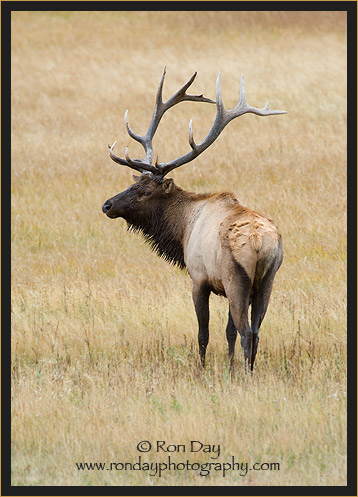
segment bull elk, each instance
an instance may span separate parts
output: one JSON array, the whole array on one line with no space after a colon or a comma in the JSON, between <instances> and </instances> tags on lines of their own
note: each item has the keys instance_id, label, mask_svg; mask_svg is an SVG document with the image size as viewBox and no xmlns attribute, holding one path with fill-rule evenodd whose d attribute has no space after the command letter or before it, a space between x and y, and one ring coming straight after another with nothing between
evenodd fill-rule
<instances>
[{"instance_id":1,"label":"bull elk","mask_svg":"<svg viewBox=\"0 0 358 497\"><path fill-rule=\"evenodd\" d=\"M261 109L247 106L244 89L244 76L241 80L238 106L229 111L225 109L222 101L219 72L216 84L216 102L201 95L187 95L187 90L196 77L196 73L165 103L161 98L166 69L164 68L157 91L155 108L147 133L143 136L136 134L129 125L126 110L125 123L129 135L143 146L145 153L144 159L131 159L126 148L125 159L118 157L114 152L115 143L108 148L111 159L119 164L127 166L141 173L129 188L109 199L102 206L103 212L110 218L125 218L131 231L140 231L158 255L181 268L186 267L193 283L192 294L199 327L198 339L201 362L205 366L205 356L209 338L209 297L211 292L227 297L229 301L229 313L226 331L229 358L232 366L237 332L239 332L244 353L245 370L249 367L253 370L259 339L259 329L267 309L275 275L281 264L283 257L281 235L268 217L243 206L232 193L200 194L187 192L165 177L170 171L191 161L211 145L230 121L246 113L251 113L261 116L285 114L283 110L270 110L268 103ZM189 142L191 150L183 156L166 163L159 162L157 157L154 166L152 140L163 114L173 106L184 101L216 103L217 113L215 121L207 136L199 144L194 141L191 120L189 126ZM248 309L251 304L251 327L248 318Z\"/></svg>"}]
</instances>

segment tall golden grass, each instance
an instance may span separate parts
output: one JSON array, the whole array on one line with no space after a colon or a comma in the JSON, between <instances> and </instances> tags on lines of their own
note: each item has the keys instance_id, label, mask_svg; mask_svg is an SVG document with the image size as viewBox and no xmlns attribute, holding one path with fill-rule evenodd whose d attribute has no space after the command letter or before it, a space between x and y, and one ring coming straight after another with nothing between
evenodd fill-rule
<instances>
[{"instance_id":1,"label":"tall golden grass","mask_svg":"<svg viewBox=\"0 0 358 497\"><path fill-rule=\"evenodd\" d=\"M12 485L346 485L346 20L344 12L50 12L13 12L12 17L12 384ZM188 275L154 255L138 235L128 234L124 220L109 221L100 211L103 201L132 184L132 170L115 165L108 157L107 144L117 139L118 154L130 143L131 157L141 152L137 143L131 143L122 120L127 107L132 128L143 134L150 121L156 89L163 66L168 66L163 97L170 96L195 70L199 72L192 91L215 99L215 78L220 68L225 107L236 105L241 74L245 74L247 102L261 108L269 98L272 108L288 110L288 115L263 119L249 114L230 124L213 146L196 160L170 174L181 187L196 192L230 190L248 207L271 215L283 236L285 260L276 278L268 312L263 324L255 375L244 376L241 348L237 344L235 373L230 377L226 355L227 300L212 296L207 369L199 368L196 339L197 327ZM75 462L136 462L140 454L135 447L142 440L188 445L191 439L221 446L221 463L233 456L240 462L279 462L280 471L250 471L244 478L235 471L202 476L196 471L166 471L160 478L145 471L78 471ZM215 106L187 102L167 113L158 131L154 147L163 162L188 151L187 124L192 117L196 142L206 136L215 116ZM174 461L209 462L208 454L171 454ZM168 454L152 452L141 456L148 462L166 461Z\"/></svg>"}]
</instances>

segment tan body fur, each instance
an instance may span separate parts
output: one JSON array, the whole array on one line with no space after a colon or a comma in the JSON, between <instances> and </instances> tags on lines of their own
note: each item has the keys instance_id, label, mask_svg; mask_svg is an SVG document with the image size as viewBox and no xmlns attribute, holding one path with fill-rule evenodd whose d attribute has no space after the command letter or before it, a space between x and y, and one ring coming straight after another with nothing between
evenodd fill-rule
<instances>
[{"instance_id":1,"label":"tan body fur","mask_svg":"<svg viewBox=\"0 0 358 497\"><path fill-rule=\"evenodd\" d=\"M206 282L212 287L213 291L219 294L225 294L225 289L229 284L231 266L239 263L254 284L256 269L260 270L260 278L262 279L276 255L281 237L270 219L244 207L235 198L232 194L222 193L197 202L190 206L189 220L183 240L185 262L189 273L193 280L201 283ZM259 260L264 263L258 265Z\"/></svg>"}]
</instances>

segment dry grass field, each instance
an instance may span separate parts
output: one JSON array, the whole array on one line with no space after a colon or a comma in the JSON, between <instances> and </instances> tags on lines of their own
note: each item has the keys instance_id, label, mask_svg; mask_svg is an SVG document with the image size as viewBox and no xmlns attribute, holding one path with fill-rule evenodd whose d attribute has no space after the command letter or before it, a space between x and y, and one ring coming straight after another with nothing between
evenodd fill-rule
<instances>
[{"instance_id":1,"label":"dry grass field","mask_svg":"<svg viewBox=\"0 0 358 497\"><path fill-rule=\"evenodd\" d=\"M291 485L346 485L346 18L343 12L16 12L12 14L12 448L12 485L223 485L254 486ZM107 144L117 140L116 152L123 156L127 144L132 158L143 151L128 136L122 119L126 108L133 130L144 134L151 118L157 85L164 65L168 66L163 98L172 95L195 71L199 71L191 91L215 99L215 80L220 68L225 108L236 106L241 74L245 74L247 103L262 108L268 99L273 109L287 109L288 115L263 118L248 114L230 123L212 147L197 159L170 174L182 188L197 192L232 190L245 206L271 215L283 236L285 257L276 279L268 312L263 324L255 374L244 376L242 350L237 342L235 374L229 375L225 331L228 301L212 295L207 369L202 370L198 362L197 329L189 276L153 254L139 234L128 234L124 220L109 220L101 211L102 202L132 184L132 171L109 160ZM189 150L187 131L190 118L197 143L208 133L216 114L215 105L184 103L167 112L159 128L154 145L161 161L167 161ZM280 463L280 470L248 470L245 477L236 470L226 472L213 468L209 475L179 467L158 473L114 467L110 470L78 470L75 462L131 462L166 463L169 454L173 462L205 463L234 461L244 463ZM214 461L207 452L189 453L191 440L221 447L220 456ZM186 445L186 453L157 453L155 442ZM139 453L136 445L143 439L154 443L151 453Z\"/></svg>"}]
</instances>

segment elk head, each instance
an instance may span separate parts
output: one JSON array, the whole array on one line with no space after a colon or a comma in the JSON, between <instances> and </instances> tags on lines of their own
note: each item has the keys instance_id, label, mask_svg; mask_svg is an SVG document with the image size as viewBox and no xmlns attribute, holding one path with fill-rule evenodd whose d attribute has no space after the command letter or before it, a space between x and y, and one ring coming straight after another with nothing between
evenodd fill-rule
<instances>
[{"instance_id":1,"label":"elk head","mask_svg":"<svg viewBox=\"0 0 358 497\"><path fill-rule=\"evenodd\" d=\"M107 200L102 207L102 211L110 218L122 217L132 224L137 219L145 216L149 216L154 209L158 210L158 206L162 205L175 187L172 179L167 179L163 181L155 181L149 174L143 174L139 177L133 176L135 183L124 191Z\"/></svg>"}]
</instances>

